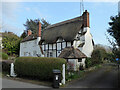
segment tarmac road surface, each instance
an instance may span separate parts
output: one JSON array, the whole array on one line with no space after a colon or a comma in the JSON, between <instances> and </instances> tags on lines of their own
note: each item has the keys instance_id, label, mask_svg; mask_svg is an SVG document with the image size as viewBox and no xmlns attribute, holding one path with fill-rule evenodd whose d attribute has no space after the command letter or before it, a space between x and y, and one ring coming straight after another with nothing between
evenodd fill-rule
<instances>
[{"instance_id":1,"label":"tarmac road surface","mask_svg":"<svg viewBox=\"0 0 120 90\"><path fill-rule=\"evenodd\" d=\"M89 73L86 77L71 83L68 85L67 84L67 88L117 88L118 86L118 81L119 81L120 81L120 79L118 80L118 71L117 65L111 64L105 64L104 66L96 71ZM119 78L120 78L120 74L119 73Z\"/></svg>"},{"instance_id":2,"label":"tarmac road surface","mask_svg":"<svg viewBox=\"0 0 120 90\"><path fill-rule=\"evenodd\" d=\"M2 88L51 88L49 87L40 85L30 84L32 83L27 83L19 81L12 80L8 79L5 78L0 78L0 81L2 79Z\"/></svg>"}]
</instances>

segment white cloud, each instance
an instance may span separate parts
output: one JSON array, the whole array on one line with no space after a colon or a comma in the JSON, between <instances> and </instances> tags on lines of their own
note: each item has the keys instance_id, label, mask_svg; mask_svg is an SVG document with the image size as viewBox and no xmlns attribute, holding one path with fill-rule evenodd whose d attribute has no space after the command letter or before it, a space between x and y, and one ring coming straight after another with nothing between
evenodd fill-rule
<instances>
[{"instance_id":1,"label":"white cloud","mask_svg":"<svg viewBox=\"0 0 120 90\"><path fill-rule=\"evenodd\" d=\"M28 7L25 7L26 12L27 11L30 11L32 9Z\"/></svg>"}]
</instances>

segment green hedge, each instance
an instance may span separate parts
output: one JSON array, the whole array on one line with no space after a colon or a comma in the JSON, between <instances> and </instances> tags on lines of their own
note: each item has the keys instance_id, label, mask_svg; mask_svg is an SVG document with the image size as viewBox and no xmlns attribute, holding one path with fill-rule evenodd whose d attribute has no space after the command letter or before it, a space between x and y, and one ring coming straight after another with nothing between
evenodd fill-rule
<instances>
[{"instance_id":1,"label":"green hedge","mask_svg":"<svg viewBox=\"0 0 120 90\"><path fill-rule=\"evenodd\" d=\"M53 75L52 76L52 71L53 69L57 69L62 70L62 65L66 63L66 60L65 59L57 58L40 57L39 57L20 57L16 59L15 64L15 71L18 76L23 77L27 77L36 78L42 80L47 80L52 79Z\"/></svg>"},{"instance_id":2,"label":"green hedge","mask_svg":"<svg viewBox=\"0 0 120 90\"><path fill-rule=\"evenodd\" d=\"M92 66L92 62L91 58L86 58L85 62L86 66L86 68L88 68Z\"/></svg>"},{"instance_id":3,"label":"green hedge","mask_svg":"<svg viewBox=\"0 0 120 90\"><path fill-rule=\"evenodd\" d=\"M8 59L8 55L7 54L2 52L2 54L0 51L0 58L1 56L3 60L7 60Z\"/></svg>"}]
</instances>

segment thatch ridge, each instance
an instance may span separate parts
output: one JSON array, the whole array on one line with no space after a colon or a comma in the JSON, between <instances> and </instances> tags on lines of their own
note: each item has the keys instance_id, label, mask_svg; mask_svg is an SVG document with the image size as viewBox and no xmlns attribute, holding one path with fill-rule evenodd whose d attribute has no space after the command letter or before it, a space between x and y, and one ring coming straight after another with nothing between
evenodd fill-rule
<instances>
[{"instance_id":1,"label":"thatch ridge","mask_svg":"<svg viewBox=\"0 0 120 90\"><path fill-rule=\"evenodd\" d=\"M83 26L83 20L81 16L76 18L75 18L65 21L52 25L47 27L46 30L43 31L43 33L41 41L44 41L46 43L55 43L59 37L60 38L61 38L68 42L71 41L73 41L75 37L80 30Z\"/></svg>"}]
</instances>

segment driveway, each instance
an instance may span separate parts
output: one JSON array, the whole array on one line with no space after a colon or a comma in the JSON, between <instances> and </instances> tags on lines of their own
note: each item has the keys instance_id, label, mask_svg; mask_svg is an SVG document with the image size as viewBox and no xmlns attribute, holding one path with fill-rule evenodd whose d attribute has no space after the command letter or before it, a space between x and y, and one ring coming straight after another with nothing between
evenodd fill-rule
<instances>
[{"instance_id":1,"label":"driveway","mask_svg":"<svg viewBox=\"0 0 120 90\"><path fill-rule=\"evenodd\" d=\"M101 68L96 71L90 73L86 75L86 77L71 83L67 85L67 88L117 88L118 86L118 70L117 66L111 64L107 64L105 65Z\"/></svg>"},{"instance_id":2,"label":"driveway","mask_svg":"<svg viewBox=\"0 0 120 90\"><path fill-rule=\"evenodd\" d=\"M19 81L11 80L4 78L2 78L2 88L51 88L49 87L40 85L30 84L32 83L27 83ZM0 79L1 81L1 77Z\"/></svg>"}]
</instances>

